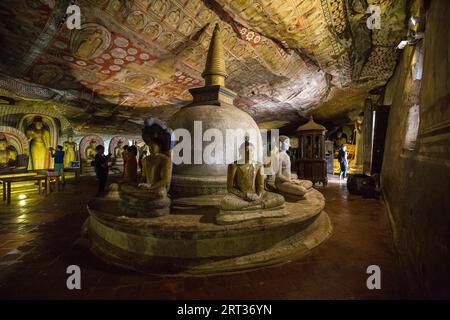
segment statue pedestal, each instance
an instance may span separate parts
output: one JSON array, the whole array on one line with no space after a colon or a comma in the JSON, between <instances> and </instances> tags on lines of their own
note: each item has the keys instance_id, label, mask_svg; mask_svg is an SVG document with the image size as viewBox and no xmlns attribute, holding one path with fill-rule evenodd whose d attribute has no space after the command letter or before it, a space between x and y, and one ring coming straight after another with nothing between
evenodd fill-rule
<instances>
[{"instance_id":1,"label":"statue pedestal","mask_svg":"<svg viewBox=\"0 0 450 320\"><path fill-rule=\"evenodd\" d=\"M204 176L186 175L174 174L172 177L170 193L175 195L192 196L202 196L222 194L226 194L227 190L227 175L219 176Z\"/></svg>"},{"instance_id":2,"label":"statue pedestal","mask_svg":"<svg viewBox=\"0 0 450 320\"><path fill-rule=\"evenodd\" d=\"M82 165L82 171L81 171L83 175L86 175L91 176L96 175L95 171L95 167L91 165L92 160L83 160Z\"/></svg>"},{"instance_id":3,"label":"statue pedestal","mask_svg":"<svg viewBox=\"0 0 450 320\"><path fill-rule=\"evenodd\" d=\"M285 203L286 216L251 220L231 225L217 225L215 221L219 212L219 208L203 208L186 212L172 209L171 214L152 218L141 218L124 216L117 210L118 202L105 199L96 199L88 204L89 217L85 225L86 235L91 239L91 251L106 262L128 269L151 274L185 274L194 275L223 273L264 267L297 259L307 254L331 235L332 229L328 215L323 211L325 202L321 192L313 190L306 195L304 200L294 203Z\"/></svg>"},{"instance_id":4,"label":"statue pedestal","mask_svg":"<svg viewBox=\"0 0 450 320\"><path fill-rule=\"evenodd\" d=\"M151 194L149 190L137 188L137 186L127 184L123 184L120 189L120 198L121 200L119 206L120 212L129 217L138 217L142 218L147 217L157 217L169 214L170 213L169 208L171 204L170 198L166 195L157 199Z\"/></svg>"},{"instance_id":5,"label":"statue pedestal","mask_svg":"<svg viewBox=\"0 0 450 320\"><path fill-rule=\"evenodd\" d=\"M123 164L124 166L124 162L122 158L115 158L114 160L113 158L113 163L111 167L111 171L115 173L123 173L124 169Z\"/></svg>"}]
</instances>

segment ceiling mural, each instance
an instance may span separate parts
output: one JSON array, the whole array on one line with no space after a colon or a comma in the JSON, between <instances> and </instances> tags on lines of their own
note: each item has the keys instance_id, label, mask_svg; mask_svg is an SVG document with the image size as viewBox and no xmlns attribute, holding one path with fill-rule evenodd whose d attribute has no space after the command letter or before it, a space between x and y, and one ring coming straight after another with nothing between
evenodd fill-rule
<instances>
[{"instance_id":1,"label":"ceiling mural","mask_svg":"<svg viewBox=\"0 0 450 320\"><path fill-rule=\"evenodd\" d=\"M219 22L223 35L228 74L227 86L238 93L235 104L254 117L257 122L267 123L294 120L312 113L327 117L361 108L370 90L384 85L392 74L398 55L396 47L405 34L405 0L209 0L61 0L2 0L0 4L0 89L2 94L16 99L18 104L54 104L73 123L76 130L91 131L102 126L104 130L123 132L136 129L145 117L153 116L165 119L191 99L188 89L203 85L202 73L210 38L215 23ZM68 30L64 22L65 11L72 1L81 8L81 29ZM366 7L371 4L381 7L381 29L368 30Z\"/></svg>"}]
</instances>

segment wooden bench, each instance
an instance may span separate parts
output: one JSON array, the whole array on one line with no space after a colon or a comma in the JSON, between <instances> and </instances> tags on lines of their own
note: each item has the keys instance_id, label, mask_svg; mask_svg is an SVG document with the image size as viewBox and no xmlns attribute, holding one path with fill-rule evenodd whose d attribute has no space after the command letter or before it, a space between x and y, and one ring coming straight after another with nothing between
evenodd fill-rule
<instances>
[{"instance_id":1,"label":"wooden bench","mask_svg":"<svg viewBox=\"0 0 450 320\"><path fill-rule=\"evenodd\" d=\"M45 175L39 175L35 174L37 175L24 176L8 177L0 177L0 181L2 182L3 186L3 201L7 200L7 204L11 202L11 184L15 182L37 181L38 183L38 189L39 195L41 192L41 182L44 181L45 185L45 195L49 194L49 190L50 178L52 177Z\"/></svg>"}]
</instances>

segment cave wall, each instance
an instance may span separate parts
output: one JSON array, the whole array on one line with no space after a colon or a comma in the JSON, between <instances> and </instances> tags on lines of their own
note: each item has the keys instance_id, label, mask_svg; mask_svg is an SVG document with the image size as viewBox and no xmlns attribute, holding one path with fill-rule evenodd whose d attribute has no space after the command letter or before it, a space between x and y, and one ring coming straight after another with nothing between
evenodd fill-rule
<instances>
[{"instance_id":1,"label":"cave wall","mask_svg":"<svg viewBox=\"0 0 450 320\"><path fill-rule=\"evenodd\" d=\"M392 102L391 106L381 180L382 190L389 214L394 242L399 255L400 263L405 276L408 291L413 295L424 297L450 297L449 286L450 280L450 194L450 101L449 97L450 85L450 35L448 31L450 11L450 1L431 1L426 14L426 22L425 37L422 43L424 55L423 66L423 76L420 81L414 78L417 73L417 56L420 45L406 47L395 73L388 85L387 92L391 92L393 96L386 95L384 104ZM410 108L418 104L420 121L416 142L406 141L408 126L413 128L414 124L408 123Z\"/></svg>"}]
</instances>

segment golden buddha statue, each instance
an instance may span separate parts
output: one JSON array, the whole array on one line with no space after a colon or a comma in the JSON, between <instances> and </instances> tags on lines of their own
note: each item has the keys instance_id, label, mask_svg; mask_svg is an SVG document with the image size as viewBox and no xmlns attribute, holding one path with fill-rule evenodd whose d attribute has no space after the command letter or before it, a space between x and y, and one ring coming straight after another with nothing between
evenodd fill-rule
<instances>
[{"instance_id":1,"label":"golden buddha statue","mask_svg":"<svg viewBox=\"0 0 450 320\"><path fill-rule=\"evenodd\" d=\"M50 146L50 133L48 129L44 127L42 117L38 116L33 118L33 122L26 130L26 135L30 144L31 162L31 169L36 170L45 169L48 164L46 160L48 155L48 149Z\"/></svg>"},{"instance_id":2,"label":"golden buddha statue","mask_svg":"<svg viewBox=\"0 0 450 320\"><path fill-rule=\"evenodd\" d=\"M275 183L276 191L282 194L286 199L293 200L298 200L302 199L304 195L312 189L313 183L308 180L302 180L298 179L292 175L291 170L291 163L289 155L287 153L290 147L290 138L283 135L279 137L280 143L280 151L278 155L278 159L279 165L278 170L275 177Z\"/></svg>"},{"instance_id":3,"label":"golden buddha statue","mask_svg":"<svg viewBox=\"0 0 450 320\"><path fill-rule=\"evenodd\" d=\"M94 160L96 153L96 148L98 143L97 142L95 139L92 139L89 144L89 145L85 150L85 159L88 161Z\"/></svg>"},{"instance_id":4,"label":"golden buddha statue","mask_svg":"<svg viewBox=\"0 0 450 320\"><path fill-rule=\"evenodd\" d=\"M227 189L228 193L222 200L220 204L220 212L217 218L217 223L221 224L242 222L242 221L268 216L263 214L266 210L271 212L271 217L285 215L283 212L276 212L277 209L282 209L284 203L284 199L281 195L266 191L264 188L264 180L263 165L252 163L253 153L253 146L247 139L241 147L241 155L245 163L239 164L240 161L233 163L228 166L227 181ZM257 215L247 215L246 212L252 212Z\"/></svg>"},{"instance_id":5,"label":"golden buddha statue","mask_svg":"<svg viewBox=\"0 0 450 320\"><path fill-rule=\"evenodd\" d=\"M77 146L76 142L73 141L73 136L69 135L67 139L68 140L63 143L64 159L64 166L65 168L69 168L72 162L77 160L76 159L76 152Z\"/></svg>"},{"instance_id":6,"label":"golden buddha statue","mask_svg":"<svg viewBox=\"0 0 450 320\"><path fill-rule=\"evenodd\" d=\"M14 150L8 149L8 142L6 137L4 134L0 133L0 168L14 167L17 158L17 154Z\"/></svg>"}]
</instances>

